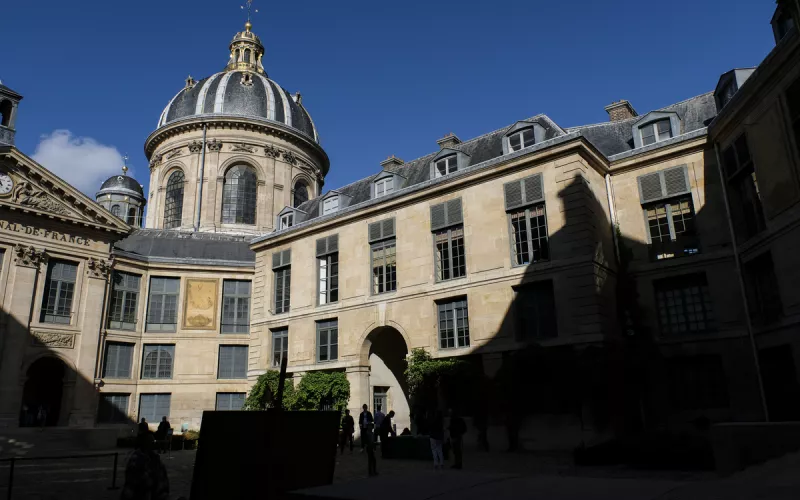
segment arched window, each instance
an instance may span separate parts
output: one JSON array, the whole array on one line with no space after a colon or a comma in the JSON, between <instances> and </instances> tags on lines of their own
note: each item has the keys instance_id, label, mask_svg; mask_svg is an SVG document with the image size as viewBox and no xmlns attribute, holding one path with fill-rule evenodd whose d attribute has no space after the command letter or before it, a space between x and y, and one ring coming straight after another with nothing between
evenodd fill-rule
<instances>
[{"instance_id":1,"label":"arched window","mask_svg":"<svg viewBox=\"0 0 800 500\"><path fill-rule=\"evenodd\" d=\"M244 62L249 64L251 56L251 51L248 49L247 48L244 52Z\"/></svg>"},{"instance_id":2,"label":"arched window","mask_svg":"<svg viewBox=\"0 0 800 500\"><path fill-rule=\"evenodd\" d=\"M0 104L0 125L8 127L10 123L12 111L12 104L10 100L3 100Z\"/></svg>"},{"instance_id":3,"label":"arched window","mask_svg":"<svg viewBox=\"0 0 800 500\"><path fill-rule=\"evenodd\" d=\"M134 226L138 224L136 222L137 218L137 209L134 207L130 207L128 210L127 219L127 224Z\"/></svg>"},{"instance_id":4,"label":"arched window","mask_svg":"<svg viewBox=\"0 0 800 500\"><path fill-rule=\"evenodd\" d=\"M117 204L116 204L111 207L111 214L117 217L120 217L120 206Z\"/></svg>"},{"instance_id":5,"label":"arched window","mask_svg":"<svg viewBox=\"0 0 800 500\"><path fill-rule=\"evenodd\" d=\"M167 182L166 191L164 217L164 228L168 229L173 228L180 227L182 220L182 214L184 191L184 174L180 169L171 174Z\"/></svg>"},{"instance_id":6,"label":"arched window","mask_svg":"<svg viewBox=\"0 0 800 500\"><path fill-rule=\"evenodd\" d=\"M234 55L234 63L238 63L239 61L239 56L240 52L239 49L236 49Z\"/></svg>"},{"instance_id":7,"label":"arched window","mask_svg":"<svg viewBox=\"0 0 800 500\"><path fill-rule=\"evenodd\" d=\"M293 203L293 207L297 207L309 199L309 195L307 183L303 180L299 180L295 185L294 192Z\"/></svg>"},{"instance_id":8,"label":"arched window","mask_svg":"<svg viewBox=\"0 0 800 500\"><path fill-rule=\"evenodd\" d=\"M252 168L245 165L236 165L228 170L224 179L222 207L222 223L233 224L255 224L256 208L256 190L257 180L255 172Z\"/></svg>"},{"instance_id":9,"label":"arched window","mask_svg":"<svg viewBox=\"0 0 800 500\"><path fill-rule=\"evenodd\" d=\"M142 372L142 379L172 378L173 358L174 346L158 345L145 346L145 355Z\"/></svg>"}]
</instances>

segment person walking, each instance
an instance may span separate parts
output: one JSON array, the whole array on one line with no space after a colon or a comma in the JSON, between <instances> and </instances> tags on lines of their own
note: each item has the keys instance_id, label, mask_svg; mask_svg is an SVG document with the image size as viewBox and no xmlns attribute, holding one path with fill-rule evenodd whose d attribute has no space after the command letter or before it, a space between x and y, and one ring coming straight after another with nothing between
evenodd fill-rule
<instances>
[{"instance_id":1,"label":"person walking","mask_svg":"<svg viewBox=\"0 0 800 500\"><path fill-rule=\"evenodd\" d=\"M396 432L392 425L392 419L395 415L395 411L390 411L382 420L378 434L379 434L382 446L384 444L390 434L394 437L396 436Z\"/></svg>"},{"instance_id":2,"label":"person walking","mask_svg":"<svg viewBox=\"0 0 800 500\"><path fill-rule=\"evenodd\" d=\"M435 470L443 469L444 465L443 453L444 427L443 416L441 411L437 410L433 417L428 420L429 424L429 435Z\"/></svg>"},{"instance_id":3,"label":"person walking","mask_svg":"<svg viewBox=\"0 0 800 500\"><path fill-rule=\"evenodd\" d=\"M143 417L142 417L140 422L138 425L138 435L148 434L150 433L149 426L145 418Z\"/></svg>"},{"instance_id":4,"label":"person walking","mask_svg":"<svg viewBox=\"0 0 800 500\"><path fill-rule=\"evenodd\" d=\"M376 405L376 410L374 415L375 439L376 445L380 437L381 428L385 415L381 410L382 409L380 404Z\"/></svg>"},{"instance_id":5,"label":"person walking","mask_svg":"<svg viewBox=\"0 0 800 500\"><path fill-rule=\"evenodd\" d=\"M168 442L167 444L168 431L172 428L166 416L163 416L161 421L158 426L155 436L156 440L159 445L159 453L163 453L167 451Z\"/></svg>"},{"instance_id":6,"label":"person walking","mask_svg":"<svg viewBox=\"0 0 800 500\"><path fill-rule=\"evenodd\" d=\"M120 500L169 500L169 484L166 469L157 454L153 452L155 441L152 433L148 432L137 435L137 446L127 462L125 473L125 482Z\"/></svg>"},{"instance_id":7,"label":"person walking","mask_svg":"<svg viewBox=\"0 0 800 500\"><path fill-rule=\"evenodd\" d=\"M454 410L450 410L450 416L449 433L454 456L454 463L453 468L458 469L462 469L463 443L463 435L467 432L467 428L465 422Z\"/></svg>"},{"instance_id":8,"label":"person walking","mask_svg":"<svg viewBox=\"0 0 800 500\"><path fill-rule=\"evenodd\" d=\"M372 432L367 430L367 424L373 424L374 420L371 412L369 412L367 404L362 405L362 411L359 417L360 436L361 442L361 452L365 451L366 445L365 440L365 436L368 432Z\"/></svg>"},{"instance_id":9,"label":"person walking","mask_svg":"<svg viewBox=\"0 0 800 500\"><path fill-rule=\"evenodd\" d=\"M341 454L343 454L346 445L349 439L350 451L352 455L353 449L353 445L354 423L354 419L350 414L350 410L346 408L345 414L342 420L341 428L340 449Z\"/></svg>"},{"instance_id":10,"label":"person walking","mask_svg":"<svg viewBox=\"0 0 800 500\"><path fill-rule=\"evenodd\" d=\"M375 451L374 426L374 422L369 422L365 427L362 436L362 444L365 448L367 452L368 464L368 475L371 477L378 475L376 464Z\"/></svg>"}]
</instances>

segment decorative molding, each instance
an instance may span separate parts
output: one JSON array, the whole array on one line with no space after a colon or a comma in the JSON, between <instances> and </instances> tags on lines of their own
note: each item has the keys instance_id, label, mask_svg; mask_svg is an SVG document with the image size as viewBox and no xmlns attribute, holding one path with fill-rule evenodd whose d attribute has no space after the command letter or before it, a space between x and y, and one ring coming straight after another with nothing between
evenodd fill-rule
<instances>
[{"instance_id":1,"label":"decorative molding","mask_svg":"<svg viewBox=\"0 0 800 500\"><path fill-rule=\"evenodd\" d=\"M17 265L28 267L38 268L40 264L46 261L47 256L44 250L37 250L32 246L26 246L21 244L17 244L14 249L16 257L15 261Z\"/></svg>"},{"instance_id":2,"label":"decorative molding","mask_svg":"<svg viewBox=\"0 0 800 500\"><path fill-rule=\"evenodd\" d=\"M266 185L266 181L262 180L257 180L257 186L264 186Z\"/></svg>"},{"instance_id":3,"label":"decorative molding","mask_svg":"<svg viewBox=\"0 0 800 500\"><path fill-rule=\"evenodd\" d=\"M222 142L215 139L211 139L213 140L207 142L207 147L209 151L218 152L222 149L223 144Z\"/></svg>"},{"instance_id":4,"label":"decorative molding","mask_svg":"<svg viewBox=\"0 0 800 500\"><path fill-rule=\"evenodd\" d=\"M274 159L276 159L280 156L281 152L281 150L277 148L270 144L265 147L264 150L265 155Z\"/></svg>"},{"instance_id":5,"label":"decorative molding","mask_svg":"<svg viewBox=\"0 0 800 500\"><path fill-rule=\"evenodd\" d=\"M167 154L166 158L169 159L175 158L181 154L181 149L183 148L177 148Z\"/></svg>"},{"instance_id":6,"label":"decorative molding","mask_svg":"<svg viewBox=\"0 0 800 500\"><path fill-rule=\"evenodd\" d=\"M280 184L274 184L274 188L279 190L283 190L284 186Z\"/></svg>"},{"instance_id":7,"label":"decorative molding","mask_svg":"<svg viewBox=\"0 0 800 500\"><path fill-rule=\"evenodd\" d=\"M150 164L150 168L151 170L158 166L162 161L164 157L160 154L156 154L151 157Z\"/></svg>"},{"instance_id":8,"label":"decorative molding","mask_svg":"<svg viewBox=\"0 0 800 500\"><path fill-rule=\"evenodd\" d=\"M231 151L255 153L255 147L248 145L244 143L237 143L231 145Z\"/></svg>"},{"instance_id":9,"label":"decorative molding","mask_svg":"<svg viewBox=\"0 0 800 500\"><path fill-rule=\"evenodd\" d=\"M87 274L89 277L103 279L103 280L107 279L109 274L111 270L111 262L107 260L101 259L89 258L87 265Z\"/></svg>"},{"instance_id":10,"label":"decorative molding","mask_svg":"<svg viewBox=\"0 0 800 500\"><path fill-rule=\"evenodd\" d=\"M46 331L41 331L31 330L32 341L33 345L56 348L74 348L75 335L70 333L66 333Z\"/></svg>"},{"instance_id":11,"label":"decorative molding","mask_svg":"<svg viewBox=\"0 0 800 500\"><path fill-rule=\"evenodd\" d=\"M283 152L282 150L283 159L287 162L293 165L297 163L297 158L295 154L293 152L284 150Z\"/></svg>"},{"instance_id":12,"label":"decorative molding","mask_svg":"<svg viewBox=\"0 0 800 500\"><path fill-rule=\"evenodd\" d=\"M70 215L70 211L62 204L43 191L37 188L31 183L27 181L22 181L13 190L11 200L21 205L61 215Z\"/></svg>"},{"instance_id":13,"label":"decorative molding","mask_svg":"<svg viewBox=\"0 0 800 500\"><path fill-rule=\"evenodd\" d=\"M201 152L202 148L202 143L199 141L192 141L188 146L190 152L193 153L197 153Z\"/></svg>"}]
</instances>

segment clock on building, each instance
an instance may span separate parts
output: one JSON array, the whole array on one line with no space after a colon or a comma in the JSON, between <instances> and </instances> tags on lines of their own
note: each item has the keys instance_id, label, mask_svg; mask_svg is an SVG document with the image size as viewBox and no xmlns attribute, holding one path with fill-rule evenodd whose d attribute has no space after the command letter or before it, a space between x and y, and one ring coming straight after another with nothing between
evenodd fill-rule
<instances>
[{"instance_id":1,"label":"clock on building","mask_svg":"<svg viewBox=\"0 0 800 500\"><path fill-rule=\"evenodd\" d=\"M7 172L0 171L0 195L6 195L10 194L15 182L13 180Z\"/></svg>"}]
</instances>

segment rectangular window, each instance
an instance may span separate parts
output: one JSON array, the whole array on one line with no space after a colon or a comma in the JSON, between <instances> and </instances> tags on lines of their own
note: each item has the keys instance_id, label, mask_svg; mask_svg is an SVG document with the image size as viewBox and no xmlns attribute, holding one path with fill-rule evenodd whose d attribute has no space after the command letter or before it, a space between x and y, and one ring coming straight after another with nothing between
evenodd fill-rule
<instances>
[{"instance_id":1,"label":"rectangular window","mask_svg":"<svg viewBox=\"0 0 800 500\"><path fill-rule=\"evenodd\" d=\"M330 303L334 303L338 301L339 284L338 279L338 235L332 235L317 240L316 245L318 280L318 305L322 305Z\"/></svg>"},{"instance_id":2,"label":"rectangular window","mask_svg":"<svg viewBox=\"0 0 800 500\"><path fill-rule=\"evenodd\" d=\"M749 313L753 323L759 325L769 324L780 318L782 314L782 302L778 283L771 254L767 252L743 264Z\"/></svg>"},{"instance_id":3,"label":"rectangular window","mask_svg":"<svg viewBox=\"0 0 800 500\"><path fill-rule=\"evenodd\" d=\"M242 409L245 401L246 393L216 393L216 404L215 409L218 411L238 411Z\"/></svg>"},{"instance_id":4,"label":"rectangular window","mask_svg":"<svg viewBox=\"0 0 800 500\"><path fill-rule=\"evenodd\" d=\"M272 366L280 369L283 358L288 358L288 328L280 328L272 331Z\"/></svg>"},{"instance_id":5,"label":"rectangular window","mask_svg":"<svg viewBox=\"0 0 800 500\"><path fill-rule=\"evenodd\" d=\"M317 362L325 362L334 361L338 359L338 319L320 321L316 323L317 329Z\"/></svg>"},{"instance_id":6,"label":"rectangular window","mask_svg":"<svg viewBox=\"0 0 800 500\"><path fill-rule=\"evenodd\" d=\"M291 269L291 249L284 250L273 253L274 291L274 313L277 314L288 312L290 307Z\"/></svg>"},{"instance_id":7,"label":"rectangular window","mask_svg":"<svg viewBox=\"0 0 800 500\"><path fill-rule=\"evenodd\" d=\"M699 334L715 330L715 318L705 274L699 273L673 277L654 281L654 285L657 311L662 336L677 336Z\"/></svg>"},{"instance_id":8,"label":"rectangular window","mask_svg":"<svg viewBox=\"0 0 800 500\"><path fill-rule=\"evenodd\" d=\"M669 358L667 362L671 402L674 409L679 410L703 410L729 407L728 384L721 357L717 355L698 355Z\"/></svg>"},{"instance_id":9,"label":"rectangular window","mask_svg":"<svg viewBox=\"0 0 800 500\"><path fill-rule=\"evenodd\" d=\"M382 179L375 182L375 199L386 195L393 191L393 177L388 177L383 179Z\"/></svg>"},{"instance_id":10,"label":"rectangular window","mask_svg":"<svg viewBox=\"0 0 800 500\"><path fill-rule=\"evenodd\" d=\"M556 313L553 284L550 280L521 285L515 289L514 308L516 312L516 336L518 340L530 340L553 338L557 337Z\"/></svg>"},{"instance_id":11,"label":"rectangular window","mask_svg":"<svg viewBox=\"0 0 800 500\"><path fill-rule=\"evenodd\" d=\"M445 302L437 303L439 331L440 349L446 349L460 347L468 347L470 344L469 334L468 311L466 298L462 298Z\"/></svg>"},{"instance_id":12,"label":"rectangular window","mask_svg":"<svg viewBox=\"0 0 800 500\"><path fill-rule=\"evenodd\" d=\"M675 199L648 204L643 207L648 227L648 232L650 243L649 249L651 258L655 260L699 254L699 247L695 231L693 206L691 196L685 196Z\"/></svg>"},{"instance_id":13,"label":"rectangular window","mask_svg":"<svg viewBox=\"0 0 800 500\"><path fill-rule=\"evenodd\" d=\"M435 162L434 169L434 177L437 178L456 172L458 169L457 155L456 154L443 158Z\"/></svg>"},{"instance_id":14,"label":"rectangular window","mask_svg":"<svg viewBox=\"0 0 800 500\"><path fill-rule=\"evenodd\" d=\"M112 329L129 330L135 330L139 292L141 279L139 275L115 271L112 277L112 288L110 300L110 308L108 324L108 328Z\"/></svg>"},{"instance_id":15,"label":"rectangular window","mask_svg":"<svg viewBox=\"0 0 800 500\"><path fill-rule=\"evenodd\" d=\"M41 316L41 321L47 323L71 324L71 312L77 274L78 265L70 262L55 260L51 260L48 266Z\"/></svg>"},{"instance_id":16,"label":"rectangular window","mask_svg":"<svg viewBox=\"0 0 800 500\"><path fill-rule=\"evenodd\" d=\"M526 128L508 136L509 146L509 151L512 152L531 146L535 144L535 136L533 128Z\"/></svg>"},{"instance_id":17,"label":"rectangular window","mask_svg":"<svg viewBox=\"0 0 800 500\"><path fill-rule=\"evenodd\" d=\"M640 127L643 146L666 140L672 137L672 133L670 119L666 118Z\"/></svg>"},{"instance_id":18,"label":"rectangular window","mask_svg":"<svg viewBox=\"0 0 800 500\"><path fill-rule=\"evenodd\" d=\"M180 283L180 278L151 277L150 282L150 287L146 331L151 332L176 332L178 299Z\"/></svg>"},{"instance_id":19,"label":"rectangular window","mask_svg":"<svg viewBox=\"0 0 800 500\"><path fill-rule=\"evenodd\" d=\"M368 225L368 239L370 246L372 277L372 294L378 294L396 290L397 285L396 266L396 247L395 218L388 218Z\"/></svg>"},{"instance_id":20,"label":"rectangular window","mask_svg":"<svg viewBox=\"0 0 800 500\"><path fill-rule=\"evenodd\" d=\"M246 280L223 280L223 301L222 314L221 333L249 333L250 304L251 282Z\"/></svg>"},{"instance_id":21,"label":"rectangular window","mask_svg":"<svg viewBox=\"0 0 800 500\"><path fill-rule=\"evenodd\" d=\"M248 346L244 345L221 345L219 351L218 379L245 379L247 376L248 354Z\"/></svg>"},{"instance_id":22,"label":"rectangular window","mask_svg":"<svg viewBox=\"0 0 800 500\"><path fill-rule=\"evenodd\" d=\"M175 345L143 345L143 358L141 379L171 379L173 370Z\"/></svg>"},{"instance_id":23,"label":"rectangular window","mask_svg":"<svg viewBox=\"0 0 800 500\"><path fill-rule=\"evenodd\" d=\"M161 420L165 415L169 420L170 412L171 394L167 393L159 394L140 394L139 415L138 421L145 417L148 423L155 424Z\"/></svg>"},{"instance_id":24,"label":"rectangular window","mask_svg":"<svg viewBox=\"0 0 800 500\"><path fill-rule=\"evenodd\" d=\"M333 196L328 198L323 201L323 216L337 211L339 206L339 196Z\"/></svg>"},{"instance_id":25,"label":"rectangular window","mask_svg":"<svg viewBox=\"0 0 800 500\"><path fill-rule=\"evenodd\" d=\"M287 229L293 226L294 220L294 214L290 213L282 216L281 215L280 221L280 225L279 229Z\"/></svg>"},{"instance_id":26,"label":"rectangular window","mask_svg":"<svg viewBox=\"0 0 800 500\"><path fill-rule=\"evenodd\" d=\"M450 228L434 233L437 271L437 281L443 281L466 276L464 237L463 225Z\"/></svg>"},{"instance_id":27,"label":"rectangular window","mask_svg":"<svg viewBox=\"0 0 800 500\"><path fill-rule=\"evenodd\" d=\"M132 358L135 345L130 343L108 342L106 344L103 369L103 378L114 378L127 379L131 378L131 374Z\"/></svg>"},{"instance_id":28,"label":"rectangular window","mask_svg":"<svg viewBox=\"0 0 800 500\"><path fill-rule=\"evenodd\" d=\"M121 394L101 393L98 410L98 423L123 423L128 421L128 405L130 394Z\"/></svg>"},{"instance_id":29,"label":"rectangular window","mask_svg":"<svg viewBox=\"0 0 800 500\"><path fill-rule=\"evenodd\" d=\"M537 174L504 184L505 207L508 214L511 242L512 264L518 266L549 259L549 238L548 234L542 182L542 174Z\"/></svg>"},{"instance_id":30,"label":"rectangular window","mask_svg":"<svg viewBox=\"0 0 800 500\"><path fill-rule=\"evenodd\" d=\"M731 213L737 238L743 242L765 229L765 224L762 205L752 158L748 146L746 134L742 133L723 153L723 162L728 179L728 191Z\"/></svg>"}]
</instances>

